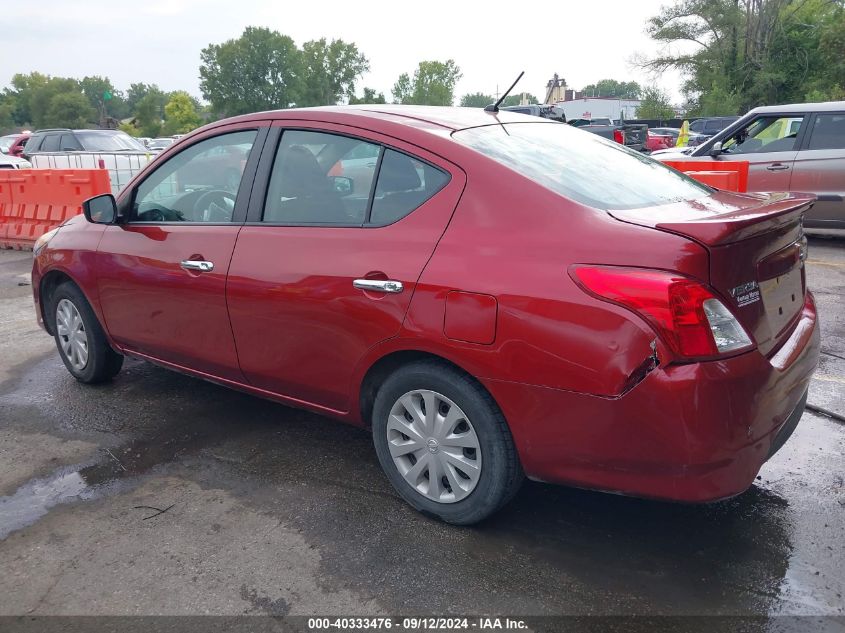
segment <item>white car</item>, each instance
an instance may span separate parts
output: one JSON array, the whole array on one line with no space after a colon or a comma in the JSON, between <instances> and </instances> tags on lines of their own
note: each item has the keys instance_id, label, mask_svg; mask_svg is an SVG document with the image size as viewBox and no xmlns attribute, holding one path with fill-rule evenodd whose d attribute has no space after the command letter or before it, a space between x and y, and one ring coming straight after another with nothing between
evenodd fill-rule
<instances>
[{"instance_id":1,"label":"white car","mask_svg":"<svg viewBox=\"0 0 845 633\"><path fill-rule=\"evenodd\" d=\"M0 169L28 169L32 168L32 164L27 160L20 158L0 153Z\"/></svg>"}]
</instances>

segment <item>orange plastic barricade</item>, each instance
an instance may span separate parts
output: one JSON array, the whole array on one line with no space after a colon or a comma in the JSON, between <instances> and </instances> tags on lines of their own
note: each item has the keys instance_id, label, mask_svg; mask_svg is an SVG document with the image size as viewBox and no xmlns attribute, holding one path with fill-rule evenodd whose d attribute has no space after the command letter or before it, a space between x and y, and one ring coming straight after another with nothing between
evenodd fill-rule
<instances>
[{"instance_id":1,"label":"orange plastic barricade","mask_svg":"<svg viewBox=\"0 0 845 633\"><path fill-rule=\"evenodd\" d=\"M81 203L88 198L111 191L108 170L61 170L29 169L25 170L0 170L0 248L31 249L35 241L42 235L71 217L82 212Z\"/></svg>"},{"instance_id":2,"label":"orange plastic barricade","mask_svg":"<svg viewBox=\"0 0 845 633\"><path fill-rule=\"evenodd\" d=\"M701 182L720 189L738 192L747 192L749 163L745 161L735 161L711 160L699 161L667 160L661 162L690 176ZM733 174L726 177L714 176L718 173Z\"/></svg>"}]
</instances>

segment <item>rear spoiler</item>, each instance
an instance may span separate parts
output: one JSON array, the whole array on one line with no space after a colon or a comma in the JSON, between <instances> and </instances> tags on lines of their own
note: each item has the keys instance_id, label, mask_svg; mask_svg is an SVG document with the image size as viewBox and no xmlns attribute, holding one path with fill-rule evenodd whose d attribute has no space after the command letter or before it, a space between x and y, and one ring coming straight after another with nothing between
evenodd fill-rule
<instances>
[{"instance_id":1,"label":"rear spoiler","mask_svg":"<svg viewBox=\"0 0 845 633\"><path fill-rule=\"evenodd\" d=\"M611 215L622 221L648 226L688 237L707 246L719 246L744 240L750 237L771 231L794 222L814 204L816 197L810 194L758 193L741 195L748 200L749 205L720 212L718 208L700 206L700 215L687 220L679 219L679 213L673 207L610 211ZM688 205L695 206L697 202L693 201Z\"/></svg>"}]
</instances>

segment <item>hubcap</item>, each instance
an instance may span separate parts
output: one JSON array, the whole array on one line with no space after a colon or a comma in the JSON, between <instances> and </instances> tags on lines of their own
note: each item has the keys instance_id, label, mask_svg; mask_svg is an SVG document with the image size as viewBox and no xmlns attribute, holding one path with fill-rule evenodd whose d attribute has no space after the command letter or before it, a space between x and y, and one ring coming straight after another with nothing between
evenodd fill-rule
<instances>
[{"instance_id":1,"label":"hubcap","mask_svg":"<svg viewBox=\"0 0 845 633\"><path fill-rule=\"evenodd\" d=\"M415 390L402 395L392 407L387 425L387 437L390 453L398 470L408 484L418 492L429 499L441 503L453 503L461 500L471 493L477 485L481 473L482 457L478 438L470 421L461 409L447 397L430 390Z\"/></svg>"},{"instance_id":2,"label":"hubcap","mask_svg":"<svg viewBox=\"0 0 845 633\"><path fill-rule=\"evenodd\" d=\"M57 331L62 350L67 359L76 370L81 371L86 367L88 358L88 341L83 321L79 312L74 304L69 299L61 299L57 306L56 313L56 323Z\"/></svg>"}]
</instances>

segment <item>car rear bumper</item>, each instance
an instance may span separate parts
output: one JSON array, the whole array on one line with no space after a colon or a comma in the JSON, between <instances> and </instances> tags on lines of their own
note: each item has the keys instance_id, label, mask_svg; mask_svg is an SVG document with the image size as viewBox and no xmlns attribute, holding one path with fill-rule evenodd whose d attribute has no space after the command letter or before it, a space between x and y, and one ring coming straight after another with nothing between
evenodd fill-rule
<instances>
[{"instance_id":1,"label":"car rear bumper","mask_svg":"<svg viewBox=\"0 0 845 633\"><path fill-rule=\"evenodd\" d=\"M764 463L792 431L804 408L809 382L819 359L820 338L814 303L809 300L790 340L769 358L755 351L725 360L658 367L631 391L615 399L503 381L483 380L509 422L525 473L533 479L638 496L689 502L706 502L734 496L748 489Z\"/></svg>"}]
</instances>

